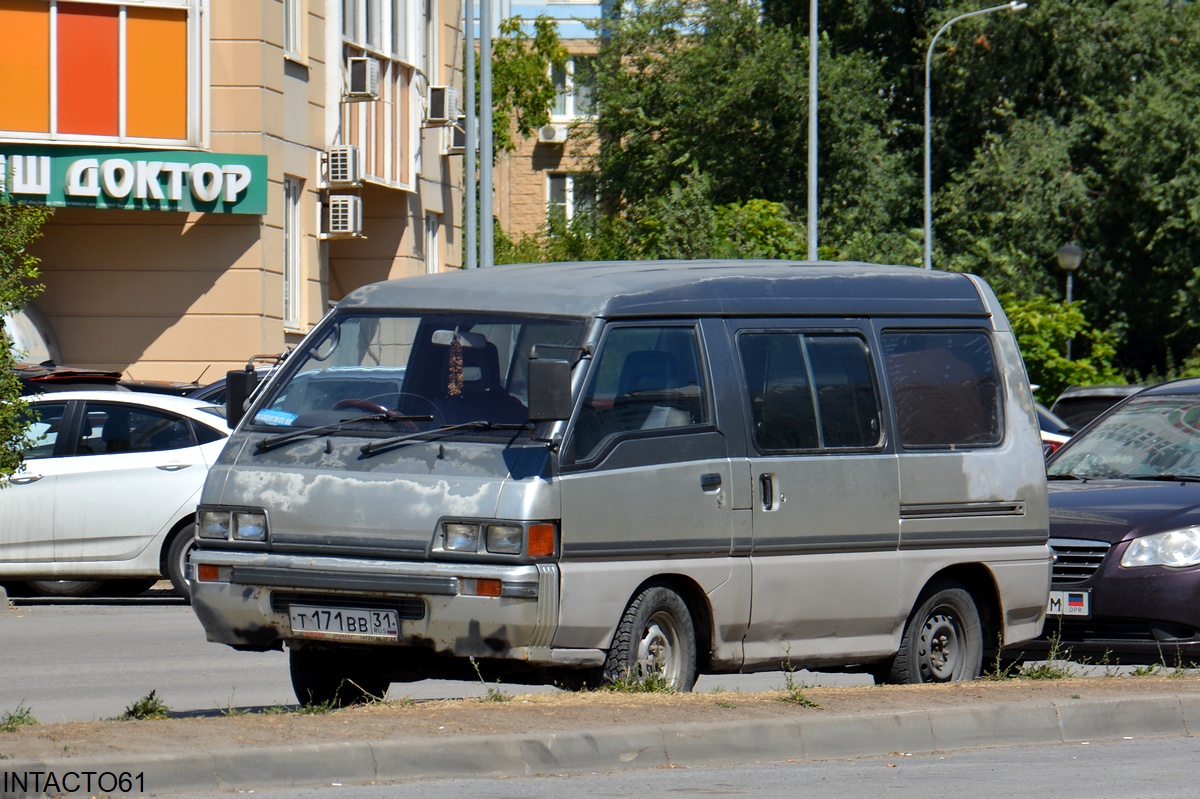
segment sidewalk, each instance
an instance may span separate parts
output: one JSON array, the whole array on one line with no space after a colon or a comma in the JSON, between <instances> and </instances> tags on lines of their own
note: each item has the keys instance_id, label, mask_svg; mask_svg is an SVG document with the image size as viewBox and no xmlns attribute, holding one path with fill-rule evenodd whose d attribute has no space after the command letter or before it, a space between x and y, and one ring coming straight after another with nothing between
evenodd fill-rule
<instances>
[{"instance_id":1,"label":"sidewalk","mask_svg":"<svg viewBox=\"0 0 1200 799\"><path fill-rule=\"evenodd\" d=\"M942 705L925 709L862 713L804 713L789 717L746 719L712 723L672 723L501 735L412 736L275 746L221 747L200 751L129 752L36 759L7 759L0 762L0 797L33 796L48 786L46 793L136 795L398 781L458 777L507 777L668 767L849 758L899 753L920 754L967 748L1021 744L1066 744L1109 739L1194 735L1200 732L1200 693L1182 687L1179 692L1096 699L1074 698L999 703Z\"/></svg>"}]
</instances>

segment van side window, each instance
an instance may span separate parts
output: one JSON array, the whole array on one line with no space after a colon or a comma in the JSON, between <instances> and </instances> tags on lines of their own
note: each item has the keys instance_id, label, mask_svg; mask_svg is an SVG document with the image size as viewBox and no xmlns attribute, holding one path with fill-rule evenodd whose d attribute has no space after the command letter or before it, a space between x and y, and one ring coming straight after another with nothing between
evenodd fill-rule
<instances>
[{"instance_id":1,"label":"van side window","mask_svg":"<svg viewBox=\"0 0 1200 799\"><path fill-rule=\"evenodd\" d=\"M965 331L888 331L881 338L886 366L895 404L897 431L901 445L912 448L946 448L958 446L986 446L999 444L1002 436L1001 388L990 340L986 333Z\"/></svg>"},{"instance_id":2,"label":"van side window","mask_svg":"<svg viewBox=\"0 0 1200 799\"><path fill-rule=\"evenodd\" d=\"M686 427L708 423L709 415L696 330L691 327L667 326L616 327L607 334L593 368L593 376L586 392L576 424L575 449L577 460L586 461L597 455L610 438L621 433Z\"/></svg>"},{"instance_id":3,"label":"van side window","mask_svg":"<svg viewBox=\"0 0 1200 799\"><path fill-rule=\"evenodd\" d=\"M854 335L834 334L809 335L792 332L743 333L739 338L742 365L752 412L755 443L762 452L876 447L880 442L879 408L869 353L864 339Z\"/></svg>"}]
</instances>

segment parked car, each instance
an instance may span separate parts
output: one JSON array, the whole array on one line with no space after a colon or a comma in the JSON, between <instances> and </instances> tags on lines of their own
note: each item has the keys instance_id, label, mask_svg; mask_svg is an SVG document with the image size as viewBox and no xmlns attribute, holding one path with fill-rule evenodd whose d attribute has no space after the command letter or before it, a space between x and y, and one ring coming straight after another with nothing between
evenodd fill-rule
<instances>
[{"instance_id":1,"label":"parked car","mask_svg":"<svg viewBox=\"0 0 1200 799\"><path fill-rule=\"evenodd\" d=\"M1042 404L1034 402L1039 425L1044 457L1048 458L1070 439L1075 431L1063 420L1054 414Z\"/></svg>"},{"instance_id":2,"label":"parked car","mask_svg":"<svg viewBox=\"0 0 1200 799\"><path fill-rule=\"evenodd\" d=\"M186 396L216 405L225 405L227 380L225 376L223 376L205 385L193 388ZM259 365L254 368L259 386L263 383L276 367L272 366Z\"/></svg>"},{"instance_id":3,"label":"parked car","mask_svg":"<svg viewBox=\"0 0 1200 799\"><path fill-rule=\"evenodd\" d=\"M1053 637L1076 658L1108 658L1110 662L1185 664L1200 662L1200 378L1163 383L1126 398L1063 446L1048 462L1051 545L1057 554L1044 636L1025 652L1047 651Z\"/></svg>"},{"instance_id":4,"label":"parked car","mask_svg":"<svg viewBox=\"0 0 1200 799\"><path fill-rule=\"evenodd\" d=\"M84 595L104 590L131 595L140 593L164 576L170 579L178 593L188 596L187 562L195 533L194 518L201 485L230 432L221 409L189 398L124 391L73 391L30 396L32 445L25 453L25 467L7 479L0 496L0 582L23 581L36 592L63 595Z\"/></svg>"},{"instance_id":5,"label":"parked car","mask_svg":"<svg viewBox=\"0 0 1200 799\"><path fill-rule=\"evenodd\" d=\"M1125 398L1142 390L1146 386L1138 385L1094 385L1092 386L1072 386L1064 390L1051 406L1050 411L1067 423L1068 427L1079 430L1116 403Z\"/></svg>"},{"instance_id":6,"label":"parked car","mask_svg":"<svg viewBox=\"0 0 1200 799\"><path fill-rule=\"evenodd\" d=\"M38 363L18 363L12 367L21 383L23 395L72 390L96 390L107 389L127 390L127 387L120 386L121 374L115 371L110 371L62 366L51 360Z\"/></svg>"}]
</instances>

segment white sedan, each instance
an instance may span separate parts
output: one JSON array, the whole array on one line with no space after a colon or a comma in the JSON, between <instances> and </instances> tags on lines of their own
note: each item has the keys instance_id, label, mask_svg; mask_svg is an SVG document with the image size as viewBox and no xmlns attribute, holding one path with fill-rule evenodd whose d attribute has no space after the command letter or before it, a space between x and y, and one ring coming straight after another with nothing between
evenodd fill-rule
<instances>
[{"instance_id":1,"label":"white sedan","mask_svg":"<svg viewBox=\"0 0 1200 799\"><path fill-rule=\"evenodd\" d=\"M195 508L209 467L218 456L230 432L220 409L202 401L166 395L117 391L69 391L28 397L34 420L29 433L34 445L25 452L25 466L0 485L0 582L22 581L39 594L84 595L100 591L126 595L141 593L162 577L168 577L181 595L188 597L187 560L193 544Z\"/></svg>"}]
</instances>

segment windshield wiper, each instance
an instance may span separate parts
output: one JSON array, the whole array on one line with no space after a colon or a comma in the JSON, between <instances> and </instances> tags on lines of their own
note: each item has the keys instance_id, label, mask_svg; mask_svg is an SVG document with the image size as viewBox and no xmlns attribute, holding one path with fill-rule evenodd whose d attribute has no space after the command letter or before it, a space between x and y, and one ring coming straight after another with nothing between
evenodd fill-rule
<instances>
[{"instance_id":1,"label":"windshield wiper","mask_svg":"<svg viewBox=\"0 0 1200 799\"><path fill-rule=\"evenodd\" d=\"M1056 473L1047 475L1047 480L1070 480L1085 481L1086 478L1082 478L1070 473Z\"/></svg>"},{"instance_id":2,"label":"windshield wiper","mask_svg":"<svg viewBox=\"0 0 1200 799\"><path fill-rule=\"evenodd\" d=\"M468 430L518 430L533 429L534 425L530 423L495 423L484 420L476 420L468 422L441 426L436 430L418 431L391 438L373 442L364 445L359 449L364 456L369 456L379 451L411 441L434 436L448 435L457 431Z\"/></svg>"},{"instance_id":3,"label":"windshield wiper","mask_svg":"<svg viewBox=\"0 0 1200 799\"><path fill-rule=\"evenodd\" d=\"M431 421L433 416L410 416L393 413L376 413L342 419L337 422L310 428L300 429L262 439L256 446L256 451L260 453L281 445L304 437L325 435L340 431L344 427L350 424L369 421L388 422L404 422Z\"/></svg>"},{"instance_id":4,"label":"windshield wiper","mask_svg":"<svg viewBox=\"0 0 1200 799\"><path fill-rule=\"evenodd\" d=\"M1130 476L1125 479L1148 481L1175 482L1200 482L1200 476L1166 473L1168 474L1146 475Z\"/></svg>"}]
</instances>

